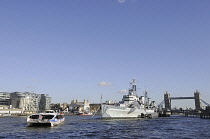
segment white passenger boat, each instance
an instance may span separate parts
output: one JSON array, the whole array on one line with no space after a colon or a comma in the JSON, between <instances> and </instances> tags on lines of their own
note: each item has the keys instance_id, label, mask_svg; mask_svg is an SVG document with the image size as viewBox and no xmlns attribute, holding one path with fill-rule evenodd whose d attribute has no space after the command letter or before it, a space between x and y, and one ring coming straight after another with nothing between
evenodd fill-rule
<instances>
[{"instance_id":1,"label":"white passenger boat","mask_svg":"<svg viewBox=\"0 0 210 139\"><path fill-rule=\"evenodd\" d=\"M110 104L101 104L101 108L102 118L147 118L158 117L158 113L156 111L155 102L153 101L149 102L149 98L147 98L147 92L145 92L145 96L138 97L136 87L136 81L134 78L132 84L131 82L132 87L133 88L129 89L128 95L124 95L122 101L118 102L120 103Z\"/></svg>"},{"instance_id":2,"label":"white passenger boat","mask_svg":"<svg viewBox=\"0 0 210 139\"><path fill-rule=\"evenodd\" d=\"M57 113L53 110L46 110L48 111L44 111L46 112L44 113L33 114L27 117L27 122L28 126L53 126L58 125L64 122L65 118L64 119L64 114L60 113Z\"/></svg>"}]
</instances>

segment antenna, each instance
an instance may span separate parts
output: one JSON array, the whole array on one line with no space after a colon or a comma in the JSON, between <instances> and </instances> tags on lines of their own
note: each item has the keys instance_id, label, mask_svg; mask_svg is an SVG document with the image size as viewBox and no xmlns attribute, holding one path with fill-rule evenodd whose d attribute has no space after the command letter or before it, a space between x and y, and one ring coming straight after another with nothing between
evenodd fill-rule
<instances>
[{"instance_id":1,"label":"antenna","mask_svg":"<svg viewBox=\"0 0 210 139\"><path fill-rule=\"evenodd\" d=\"M100 103L102 104L102 95L101 93Z\"/></svg>"},{"instance_id":2,"label":"antenna","mask_svg":"<svg viewBox=\"0 0 210 139\"><path fill-rule=\"evenodd\" d=\"M148 96L146 89L144 95L146 99Z\"/></svg>"}]
</instances>

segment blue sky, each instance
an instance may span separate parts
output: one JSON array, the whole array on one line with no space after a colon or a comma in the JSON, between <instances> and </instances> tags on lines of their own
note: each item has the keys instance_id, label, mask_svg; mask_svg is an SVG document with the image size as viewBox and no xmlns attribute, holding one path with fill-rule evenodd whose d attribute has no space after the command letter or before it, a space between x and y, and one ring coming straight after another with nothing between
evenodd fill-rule
<instances>
[{"instance_id":1,"label":"blue sky","mask_svg":"<svg viewBox=\"0 0 210 139\"><path fill-rule=\"evenodd\" d=\"M200 91L204 100L210 103L210 14L210 0L109 0L0 0L0 62L1 66L0 73L0 91L12 92L15 91L33 91L36 93L46 93L50 95L54 103L61 102L69 102L73 99L79 98L80 100L87 99L95 103L100 101L101 93L103 96L103 101L108 100L121 100L123 94L119 91L129 89L129 83L132 78L136 78L139 89L139 95L143 95L143 91L147 89L150 97L159 104L163 99L163 94L167 91L173 96L192 96L196 89ZM194 100L187 101L186 102L180 101L172 102L172 106L194 107Z\"/></svg>"}]
</instances>

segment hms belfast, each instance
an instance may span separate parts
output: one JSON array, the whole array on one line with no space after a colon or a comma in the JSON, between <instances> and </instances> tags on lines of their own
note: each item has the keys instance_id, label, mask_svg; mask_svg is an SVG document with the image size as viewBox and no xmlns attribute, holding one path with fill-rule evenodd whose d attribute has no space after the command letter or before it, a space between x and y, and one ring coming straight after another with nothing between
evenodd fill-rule
<instances>
[{"instance_id":1,"label":"hms belfast","mask_svg":"<svg viewBox=\"0 0 210 139\"><path fill-rule=\"evenodd\" d=\"M145 96L138 97L137 92L136 85L136 81L137 80L133 79L131 85L132 86L130 90L129 88L128 95L124 95L122 99L123 100L118 103L113 104L115 105L105 104L101 104L101 108L102 118L149 118L158 117L158 113L156 111L155 102L153 101L149 102L149 98L147 98L147 92L145 92Z\"/></svg>"}]
</instances>

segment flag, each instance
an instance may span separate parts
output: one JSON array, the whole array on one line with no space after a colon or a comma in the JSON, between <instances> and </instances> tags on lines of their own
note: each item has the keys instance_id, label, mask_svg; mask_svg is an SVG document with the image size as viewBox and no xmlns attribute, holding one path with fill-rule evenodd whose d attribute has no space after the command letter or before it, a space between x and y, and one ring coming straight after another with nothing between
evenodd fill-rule
<instances>
[{"instance_id":1,"label":"flag","mask_svg":"<svg viewBox=\"0 0 210 139\"><path fill-rule=\"evenodd\" d=\"M42 119L44 117L41 115L39 115L39 119Z\"/></svg>"}]
</instances>

